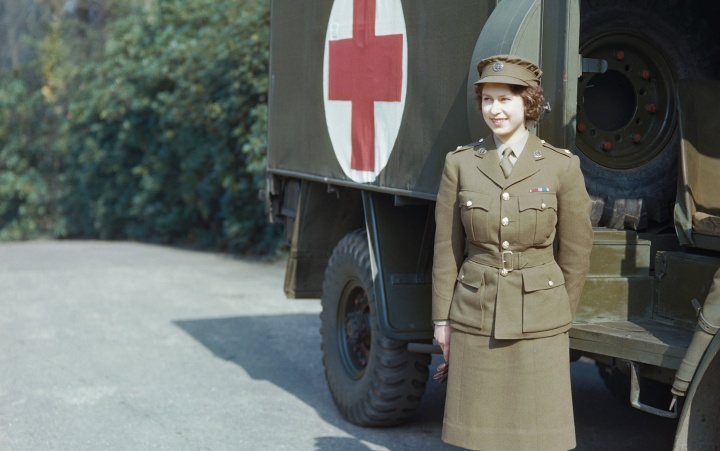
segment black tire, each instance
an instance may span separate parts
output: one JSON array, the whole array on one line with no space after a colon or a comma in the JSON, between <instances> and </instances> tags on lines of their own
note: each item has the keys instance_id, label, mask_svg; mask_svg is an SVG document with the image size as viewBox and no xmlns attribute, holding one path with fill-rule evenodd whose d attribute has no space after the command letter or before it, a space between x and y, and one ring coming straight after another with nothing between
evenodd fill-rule
<instances>
[{"instance_id":1,"label":"black tire","mask_svg":"<svg viewBox=\"0 0 720 451\"><path fill-rule=\"evenodd\" d=\"M342 416L350 422L363 426L389 426L401 423L409 417L420 402L425 389L429 374L430 355L407 352L407 342L390 339L383 336L378 328L377 316L367 236L363 229L346 234L336 246L329 261L323 284L321 326L323 361L327 383L334 402Z\"/></svg>"},{"instance_id":2,"label":"black tire","mask_svg":"<svg viewBox=\"0 0 720 451\"><path fill-rule=\"evenodd\" d=\"M677 81L686 78L715 78L717 74L718 52L708 24L702 21L702 12L688 2L632 0L582 0L581 8L580 51L584 58L601 59L608 62L608 70L602 74L583 74L578 85L577 147L588 190L594 202L592 224L617 228L642 229L652 224L662 223L671 219L676 190L679 141L676 97Z\"/></svg>"}]
</instances>

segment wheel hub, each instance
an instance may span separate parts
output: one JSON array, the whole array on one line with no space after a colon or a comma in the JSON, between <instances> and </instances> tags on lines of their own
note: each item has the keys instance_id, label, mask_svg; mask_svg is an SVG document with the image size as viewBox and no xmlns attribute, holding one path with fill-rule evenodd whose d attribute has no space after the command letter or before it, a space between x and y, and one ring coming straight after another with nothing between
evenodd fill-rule
<instances>
[{"instance_id":1,"label":"wheel hub","mask_svg":"<svg viewBox=\"0 0 720 451\"><path fill-rule=\"evenodd\" d=\"M639 36L629 32L598 35L585 44L581 51L584 57L608 61L608 70L603 73L585 73L580 77L578 86L577 135L577 148L590 159L603 166L615 169L629 169L646 163L658 155L672 137L676 122L675 104L673 88L674 74L665 57L652 45Z\"/></svg>"},{"instance_id":2,"label":"wheel hub","mask_svg":"<svg viewBox=\"0 0 720 451\"><path fill-rule=\"evenodd\" d=\"M367 293L362 287L352 286L346 289L341 300L341 307L339 311L339 323L343 325L338 331L338 336L344 367L353 378L361 378L368 363L371 344L371 334L370 317Z\"/></svg>"}]
</instances>

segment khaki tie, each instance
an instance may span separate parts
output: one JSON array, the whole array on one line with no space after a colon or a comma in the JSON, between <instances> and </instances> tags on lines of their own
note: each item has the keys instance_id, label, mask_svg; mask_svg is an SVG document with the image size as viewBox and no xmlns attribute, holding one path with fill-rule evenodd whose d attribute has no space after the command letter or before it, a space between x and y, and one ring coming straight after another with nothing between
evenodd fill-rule
<instances>
[{"instance_id":1,"label":"khaki tie","mask_svg":"<svg viewBox=\"0 0 720 451\"><path fill-rule=\"evenodd\" d=\"M508 146L503 151L503 156L500 162L500 166L506 178L510 176L513 166L512 162L510 160L510 156L513 152L512 148Z\"/></svg>"}]
</instances>

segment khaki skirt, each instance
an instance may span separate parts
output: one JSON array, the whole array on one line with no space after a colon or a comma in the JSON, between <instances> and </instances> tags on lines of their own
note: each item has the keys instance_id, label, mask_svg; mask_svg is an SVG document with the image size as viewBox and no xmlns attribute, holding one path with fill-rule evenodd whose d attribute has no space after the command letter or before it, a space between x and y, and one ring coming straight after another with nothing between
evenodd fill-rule
<instances>
[{"instance_id":1,"label":"khaki skirt","mask_svg":"<svg viewBox=\"0 0 720 451\"><path fill-rule=\"evenodd\" d=\"M576 447L570 380L568 333L545 338L518 340L497 340L491 337L475 335L453 330L450 346L450 366L442 436L443 441L456 446L476 450L567 450Z\"/></svg>"}]
</instances>

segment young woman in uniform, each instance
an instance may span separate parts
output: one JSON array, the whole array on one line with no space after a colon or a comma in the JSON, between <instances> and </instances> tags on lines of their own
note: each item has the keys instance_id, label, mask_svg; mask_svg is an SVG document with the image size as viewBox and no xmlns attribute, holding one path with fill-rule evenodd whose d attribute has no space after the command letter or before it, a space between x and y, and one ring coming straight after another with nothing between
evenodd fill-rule
<instances>
[{"instance_id":1,"label":"young woman in uniform","mask_svg":"<svg viewBox=\"0 0 720 451\"><path fill-rule=\"evenodd\" d=\"M436 230L433 269L433 316L436 338L450 367L442 439L450 444L476 450L566 450L576 447L570 384L568 333L589 266L593 232L590 221L590 203L577 157L567 150L557 149L529 132L525 123L539 120L545 103L540 83L542 71L533 63L517 56L499 55L479 61L479 80L475 83L478 106L493 134L447 155L436 203Z\"/></svg>"}]
</instances>

